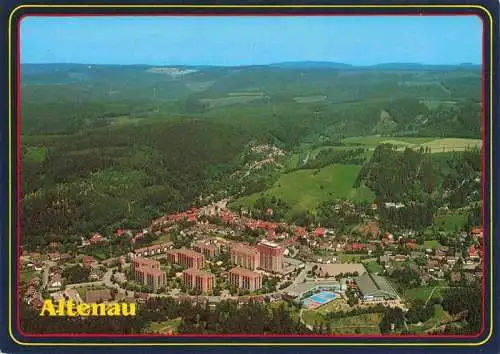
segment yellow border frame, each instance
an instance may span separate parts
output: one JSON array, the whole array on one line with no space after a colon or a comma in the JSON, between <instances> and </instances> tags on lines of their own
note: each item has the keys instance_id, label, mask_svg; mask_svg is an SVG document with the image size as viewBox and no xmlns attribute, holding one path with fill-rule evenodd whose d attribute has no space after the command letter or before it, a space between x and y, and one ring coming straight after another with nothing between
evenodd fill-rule
<instances>
[{"instance_id":1,"label":"yellow border frame","mask_svg":"<svg viewBox=\"0 0 500 354\"><path fill-rule=\"evenodd\" d=\"M12 89L12 18L17 11L24 8L71 8L75 9L88 8L127 8L131 9L158 8L168 9L173 8L183 8L194 9L198 8L211 9L236 9L240 8L275 9L348 8L363 8L367 9L374 8L444 8L467 9L478 9L484 12L489 18L490 44L490 75L490 103L489 107L490 131L489 137L490 147L490 191L489 195L490 203L490 221L489 225L490 251L490 260L493 260L493 190L491 181L493 181L493 169L492 162L493 150L492 146L493 134L493 18L488 9L480 5L253 5L247 6L235 5L96 5L21 5L15 8L9 16L8 27L8 57L9 72L8 76L9 86L9 105L8 109L9 115L9 194L9 275L8 279L9 303L8 313L9 317L9 334L13 341L22 346L164 346L273 346L351 346L355 347L368 346L425 346L430 347L434 346L473 347L482 345L488 342L493 334L493 262L490 261L489 277L490 295L490 324L488 336L480 342L464 343L434 343L412 342L404 343L400 342L392 343L352 343L348 342L316 343L243 342L235 343L226 342L184 343L161 343L157 342L149 343L145 342L141 343L105 343L91 342L87 343L27 342L22 342L15 337L12 330L12 224L12 115L12 104L13 100Z\"/></svg>"}]
</instances>

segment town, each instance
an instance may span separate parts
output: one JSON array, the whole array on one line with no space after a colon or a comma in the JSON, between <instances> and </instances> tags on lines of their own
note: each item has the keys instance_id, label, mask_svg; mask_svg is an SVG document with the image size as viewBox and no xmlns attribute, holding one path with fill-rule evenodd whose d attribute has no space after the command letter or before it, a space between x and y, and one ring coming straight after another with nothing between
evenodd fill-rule
<instances>
[{"instance_id":1,"label":"town","mask_svg":"<svg viewBox=\"0 0 500 354\"><path fill-rule=\"evenodd\" d=\"M315 327L315 315L371 308L377 305L400 309L406 313L412 305L411 297L393 284L406 282L407 286L431 290L422 300L427 304L435 293L453 283L472 283L482 281L482 243L483 231L480 225L468 232L462 231L455 237L460 242L451 247L432 240L417 243L411 233L394 234L380 229L375 219L365 216L366 222L356 235L337 234L335 230L322 227L305 227L251 218L247 210L232 211L228 206L229 200L225 199L205 206L167 215L155 220L147 227L139 231L119 229L112 235L93 234L83 239L75 252L59 253L60 244L54 242L47 253L23 252L21 258L21 283L24 303L39 311L45 298L71 300L77 305L83 302L113 303L117 301L144 304L151 298L167 297L214 306L222 300L232 300L241 305L250 302L291 302L300 308L300 321L311 330ZM131 251L113 258L99 258L94 251L104 247L112 247L118 243ZM339 201L338 207L353 207L349 201ZM433 332L448 322L443 321L432 326ZM379 206L372 203L371 208L375 216ZM272 216L273 208L266 208L265 213ZM176 331L169 327L165 331L172 334ZM388 203L381 208L397 207Z\"/></svg>"}]
</instances>

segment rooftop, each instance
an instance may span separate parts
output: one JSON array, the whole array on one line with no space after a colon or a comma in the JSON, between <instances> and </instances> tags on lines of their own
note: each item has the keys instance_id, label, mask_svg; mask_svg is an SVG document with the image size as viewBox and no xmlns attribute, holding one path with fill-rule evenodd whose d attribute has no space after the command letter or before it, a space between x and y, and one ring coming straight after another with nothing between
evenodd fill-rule
<instances>
[{"instance_id":1,"label":"rooftop","mask_svg":"<svg viewBox=\"0 0 500 354\"><path fill-rule=\"evenodd\" d=\"M256 272L243 268L239 267L235 267L228 272L240 276L246 276L251 278L255 278L260 276L260 274Z\"/></svg>"}]
</instances>

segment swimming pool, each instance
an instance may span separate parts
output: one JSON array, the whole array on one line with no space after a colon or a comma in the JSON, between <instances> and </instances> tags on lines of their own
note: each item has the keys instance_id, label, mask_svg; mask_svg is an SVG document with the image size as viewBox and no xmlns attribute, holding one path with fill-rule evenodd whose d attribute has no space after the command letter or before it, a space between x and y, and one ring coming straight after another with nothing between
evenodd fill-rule
<instances>
[{"instance_id":1,"label":"swimming pool","mask_svg":"<svg viewBox=\"0 0 500 354\"><path fill-rule=\"evenodd\" d=\"M309 308L313 308L318 307L327 303L337 298L339 296L335 293L330 291L320 291L319 293L312 295L304 300L303 303L304 307Z\"/></svg>"}]
</instances>

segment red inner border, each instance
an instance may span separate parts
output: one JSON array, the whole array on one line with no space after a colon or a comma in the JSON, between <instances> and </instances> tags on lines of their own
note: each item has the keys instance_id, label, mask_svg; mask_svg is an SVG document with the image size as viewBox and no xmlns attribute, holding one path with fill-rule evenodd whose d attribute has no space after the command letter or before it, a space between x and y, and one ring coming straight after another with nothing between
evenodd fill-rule
<instances>
[{"instance_id":1,"label":"red inner border","mask_svg":"<svg viewBox=\"0 0 500 354\"><path fill-rule=\"evenodd\" d=\"M486 25L483 17L476 13L445 12L441 13L368 13L330 14L306 13L302 14L294 13L231 14L175 14L171 13L159 14L133 14L129 13L123 14L104 13L74 14L36 14L22 15L17 22L16 92L17 126L16 130L17 138L17 194L16 207L17 213L16 228L16 248L17 252L16 267L16 316L16 329L23 337L44 338L132 338L188 338L192 337L201 338L260 338L338 338L394 338L398 339L405 338L421 339L426 338L445 338L468 339L481 337L486 330L486 313L485 309L486 291L486 269L485 264L486 254L484 237L486 237L485 229L486 219L485 209L486 181L486 155L485 151L486 133L486 107L485 103L486 85L486 34ZM21 230L20 225L21 175L21 137L20 124L21 120L20 93L20 40L21 36L20 25L24 17L108 17L106 16L123 17L134 17L138 16L145 17L183 17L202 16L206 17L219 16L244 16L249 17L278 16L282 17L287 16L364 16L476 16L480 18L483 24L482 39L482 160L483 167L482 178L483 217L482 257L482 322L481 331L475 335L366 335L347 334L325 335L299 335L293 334L289 335L273 334L190 334L176 335L154 334L97 334L91 333L26 333L20 327L20 298L19 293L20 285L19 281L20 275L19 259L21 254L20 237Z\"/></svg>"}]
</instances>

